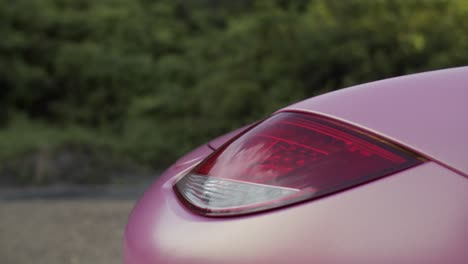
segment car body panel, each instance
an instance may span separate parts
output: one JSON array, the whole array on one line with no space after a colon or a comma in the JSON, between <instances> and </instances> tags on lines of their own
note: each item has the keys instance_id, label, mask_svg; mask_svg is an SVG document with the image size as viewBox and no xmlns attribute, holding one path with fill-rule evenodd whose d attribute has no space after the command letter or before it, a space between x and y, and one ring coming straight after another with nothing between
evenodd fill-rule
<instances>
[{"instance_id":1,"label":"car body panel","mask_svg":"<svg viewBox=\"0 0 468 264\"><path fill-rule=\"evenodd\" d=\"M296 111L313 113L339 120L356 126L408 148L427 158L427 162L412 168L327 196L286 207L244 216L217 218L200 216L191 211L179 200L173 189L175 182L207 156L246 128L242 128L215 139L185 155L161 175L138 202L130 215L125 232L124 253L124 264L160 264L264 263L468 263L468 203L468 158L468 103L468 67L406 76L357 86L312 98L277 111Z\"/></svg>"},{"instance_id":2,"label":"car body panel","mask_svg":"<svg viewBox=\"0 0 468 264\"><path fill-rule=\"evenodd\" d=\"M206 144L203 144L181 157L180 159L175 162L174 167L178 168L179 167L183 167L188 164L191 164L196 163L200 161L210 153L213 152L213 148Z\"/></svg>"},{"instance_id":3,"label":"car body panel","mask_svg":"<svg viewBox=\"0 0 468 264\"><path fill-rule=\"evenodd\" d=\"M236 263L442 263L467 263L468 224L468 181L464 177L433 162L429 162L353 189L312 201L285 208L247 216L228 218L209 218L192 214L176 197L172 188L177 175L192 167L188 164L184 167L172 167L148 190L132 212L126 231L125 258L127 264Z\"/></svg>"},{"instance_id":4,"label":"car body panel","mask_svg":"<svg viewBox=\"0 0 468 264\"><path fill-rule=\"evenodd\" d=\"M314 113L341 120L377 134L400 144L463 174L468 176L468 67L462 67L447 70L443 70L411 75L374 82L356 86L315 97L298 103L285 108L279 111L288 111L295 110Z\"/></svg>"}]
</instances>

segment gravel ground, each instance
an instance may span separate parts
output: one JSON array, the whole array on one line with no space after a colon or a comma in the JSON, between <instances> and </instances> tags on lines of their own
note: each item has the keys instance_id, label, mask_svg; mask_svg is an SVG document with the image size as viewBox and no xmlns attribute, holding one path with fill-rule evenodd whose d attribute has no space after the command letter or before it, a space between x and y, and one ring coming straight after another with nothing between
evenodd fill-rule
<instances>
[{"instance_id":1,"label":"gravel ground","mask_svg":"<svg viewBox=\"0 0 468 264\"><path fill-rule=\"evenodd\" d=\"M121 263L121 249L124 226L128 215L134 203L131 199L120 200L116 199L80 199L76 200L64 199L56 199L52 200L24 200L0 201L0 264L79 264L83 263L90 264L100 264Z\"/></svg>"}]
</instances>

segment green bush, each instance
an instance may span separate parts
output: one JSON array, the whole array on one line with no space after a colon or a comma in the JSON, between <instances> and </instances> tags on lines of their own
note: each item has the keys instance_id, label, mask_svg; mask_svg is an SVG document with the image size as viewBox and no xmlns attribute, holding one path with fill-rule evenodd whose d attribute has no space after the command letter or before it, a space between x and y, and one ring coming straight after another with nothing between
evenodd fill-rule
<instances>
[{"instance_id":1,"label":"green bush","mask_svg":"<svg viewBox=\"0 0 468 264\"><path fill-rule=\"evenodd\" d=\"M416 72L464 65L468 58L468 2L459 0L415 1L398 0L388 1L357 0L345 1L311 0L291 1L161 0L157 1L93 0L80 1L64 0L0 0L0 104L3 108L0 112L0 146L9 145L1 149L0 158L15 156L50 142L58 146L72 142L80 143L86 137L86 145L107 148L121 156L155 167L165 166L178 156L210 138L265 116L279 108L301 99L359 83ZM36 133L25 134L17 131L33 129L17 124L30 122ZM76 136L84 130L86 135Z\"/></svg>"}]
</instances>

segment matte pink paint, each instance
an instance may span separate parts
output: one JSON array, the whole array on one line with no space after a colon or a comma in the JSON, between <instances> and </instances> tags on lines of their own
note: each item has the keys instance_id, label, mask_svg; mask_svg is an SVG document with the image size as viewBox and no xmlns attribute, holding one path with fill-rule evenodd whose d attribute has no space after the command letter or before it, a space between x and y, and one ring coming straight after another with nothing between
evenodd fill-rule
<instances>
[{"instance_id":1,"label":"matte pink paint","mask_svg":"<svg viewBox=\"0 0 468 264\"><path fill-rule=\"evenodd\" d=\"M420 263L468 263L468 253L466 246L468 242L468 210L466 202L468 198L468 181L463 177L434 163L430 162L362 186L317 200L282 209L244 217L224 218L207 218L195 215L179 202L172 189L174 177L167 177L175 172L170 170L146 192L133 211L126 229L125 252L125 263L131 264L232 263Z\"/></svg>"},{"instance_id":2,"label":"matte pink paint","mask_svg":"<svg viewBox=\"0 0 468 264\"><path fill-rule=\"evenodd\" d=\"M173 185L179 177L212 152L211 148L202 146L184 157L166 171L147 191L132 211L125 231L124 254L124 263L129 264L198 264L225 263L229 264L258 263L468 263L468 203L468 180L462 175L468 175L468 103L468 67L407 76L361 85L309 99L281 110L309 112L342 120L408 147L427 157L435 160L375 181L319 199L276 210L241 217L211 218L196 215L185 207L174 194ZM236 134L232 133L215 141L217 147Z\"/></svg>"}]
</instances>

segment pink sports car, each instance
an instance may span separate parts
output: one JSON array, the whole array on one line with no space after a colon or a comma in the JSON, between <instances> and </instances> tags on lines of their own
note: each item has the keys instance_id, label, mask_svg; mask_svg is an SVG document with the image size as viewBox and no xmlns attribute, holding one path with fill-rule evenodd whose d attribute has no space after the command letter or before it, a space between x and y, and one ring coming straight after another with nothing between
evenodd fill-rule
<instances>
[{"instance_id":1,"label":"pink sports car","mask_svg":"<svg viewBox=\"0 0 468 264\"><path fill-rule=\"evenodd\" d=\"M468 67L412 75L364 84L315 97L279 110L266 119L213 140L184 156L168 169L146 192L133 209L125 229L124 260L125 264L141 264L298 263L468 263Z\"/></svg>"}]
</instances>

